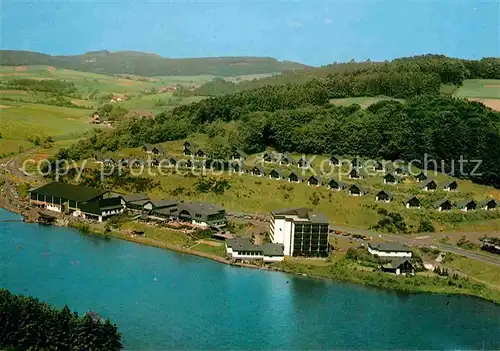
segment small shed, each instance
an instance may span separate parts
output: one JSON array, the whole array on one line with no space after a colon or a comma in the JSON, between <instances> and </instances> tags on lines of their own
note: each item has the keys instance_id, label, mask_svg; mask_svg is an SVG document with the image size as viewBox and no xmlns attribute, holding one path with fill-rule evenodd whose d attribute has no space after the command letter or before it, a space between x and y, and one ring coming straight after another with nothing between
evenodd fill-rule
<instances>
[{"instance_id":1,"label":"small shed","mask_svg":"<svg viewBox=\"0 0 500 351\"><path fill-rule=\"evenodd\" d=\"M420 188L424 191L435 191L437 188L438 187L436 182L434 180L430 179L421 184Z\"/></svg>"},{"instance_id":2,"label":"small shed","mask_svg":"<svg viewBox=\"0 0 500 351\"><path fill-rule=\"evenodd\" d=\"M400 182L401 178L391 173L387 173L383 178L384 180L384 184L395 185Z\"/></svg>"},{"instance_id":3,"label":"small shed","mask_svg":"<svg viewBox=\"0 0 500 351\"><path fill-rule=\"evenodd\" d=\"M423 171L419 173L415 178L418 183L428 180L428 178L426 174Z\"/></svg>"},{"instance_id":4,"label":"small shed","mask_svg":"<svg viewBox=\"0 0 500 351\"><path fill-rule=\"evenodd\" d=\"M269 173L269 178L274 179L283 179L285 177L282 171L278 169L272 169Z\"/></svg>"},{"instance_id":5,"label":"small shed","mask_svg":"<svg viewBox=\"0 0 500 351\"><path fill-rule=\"evenodd\" d=\"M297 163L299 168L309 168L311 165L310 164L305 157L301 157L299 161Z\"/></svg>"},{"instance_id":6,"label":"small shed","mask_svg":"<svg viewBox=\"0 0 500 351\"><path fill-rule=\"evenodd\" d=\"M266 173L265 168L258 166L254 166L251 171L251 173L254 177L255 176L261 177L266 175Z\"/></svg>"},{"instance_id":7,"label":"small shed","mask_svg":"<svg viewBox=\"0 0 500 351\"><path fill-rule=\"evenodd\" d=\"M482 201L481 201L479 205L480 208L486 210L493 210L497 208L497 201L494 199L487 199Z\"/></svg>"},{"instance_id":8,"label":"small shed","mask_svg":"<svg viewBox=\"0 0 500 351\"><path fill-rule=\"evenodd\" d=\"M346 186L345 184L338 181L332 178L328 182L328 188L335 191L339 191L343 190Z\"/></svg>"}]
</instances>

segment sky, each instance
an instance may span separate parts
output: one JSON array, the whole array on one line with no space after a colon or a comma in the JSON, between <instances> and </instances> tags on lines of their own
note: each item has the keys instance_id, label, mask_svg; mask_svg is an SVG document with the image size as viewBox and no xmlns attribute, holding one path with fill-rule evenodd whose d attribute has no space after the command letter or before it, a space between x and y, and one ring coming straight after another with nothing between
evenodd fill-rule
<instances>
[{"instance_id":1,"label":"sky","mask_svg":"<svg viewBox=\"0 0 500 351\"><path fill-rule=\"evenodd\" d=\"M131 50L149 52L172 58L220 56L263 56L299 62L316 66L351 60L387 60L398 57L434 53L463 58L500 57L500 0L482 2L469 0L437 1L420 0L350 1L275 1L271 0L237 1L167 1L127 0L98 1L74 0L26 1L0 0L0 47L4 49L36 51L54 55L70 55L105 49L110 51Z\"/></svg>"}]
</instances>

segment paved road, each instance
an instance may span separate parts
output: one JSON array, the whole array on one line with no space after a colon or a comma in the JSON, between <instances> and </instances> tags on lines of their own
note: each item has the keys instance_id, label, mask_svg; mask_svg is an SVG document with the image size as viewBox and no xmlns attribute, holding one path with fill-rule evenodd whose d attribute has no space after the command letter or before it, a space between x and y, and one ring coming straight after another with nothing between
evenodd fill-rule
<instances>
[{"instance_id":1,"label":"paved road","mask_svg":"<svg viewBox=\"0 0 500 351\"><path fill-rule=\"evenodd\" d=\"M330 226L331 229L338 230L348 233L357 234L375 238L381 238L389 241L396 242L410 246L430 246L430 244L414 238L406 237L403 235L394 235L382 233L370 230L355 229L341 226ZM438 249L444 252L448 252L495 265L500 266L500 258L498 258L485 254L462 249L458 247L450 245L438 243L431 243ZM345 236L331 234L332 236L345 238ZM447 233L438 233L441 235L447 235ZM433 233L429 233L429 237L433 235ZM497 235L500 233L494 233Z\"/></svg>"}]
</instances>

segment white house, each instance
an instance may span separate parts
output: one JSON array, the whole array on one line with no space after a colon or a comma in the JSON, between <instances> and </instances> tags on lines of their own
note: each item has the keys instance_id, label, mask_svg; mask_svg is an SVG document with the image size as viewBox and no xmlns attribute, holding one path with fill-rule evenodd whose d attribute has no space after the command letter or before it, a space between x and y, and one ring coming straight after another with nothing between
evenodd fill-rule
<instances>
[{"instance_id":1,"label":"white house","mask_svg":"<svg viewBox=\"0 0 500 351\"><path fill-rule=\"evenodd\" d=\"M227 256L236 260L262 260L265 262L278 262L284 260L283 245L268 243L261 245L254 245L246 238L237 237L232 239L227 239L225 243Z\"/></svg>"},{"instance_id":2,"label":"white house","mask_svg":"<svg viewBox=\"0 0 500 351\"><path fill-rule=\"evenodd\" d=\"M380 257L405 257L412 258L412 251L408 248L396 243L368 243L368 250L372 255L376 255Z\"/></svg>"}]
</instances>

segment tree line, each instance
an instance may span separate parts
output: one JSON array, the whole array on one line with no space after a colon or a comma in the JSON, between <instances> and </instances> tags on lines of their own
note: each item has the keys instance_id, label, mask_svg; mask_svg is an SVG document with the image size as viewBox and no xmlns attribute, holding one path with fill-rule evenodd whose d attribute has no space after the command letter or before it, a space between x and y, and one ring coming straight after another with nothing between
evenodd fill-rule
<instances>
[{"instance_id":1,"label":"tree line","mask_svg":"<svg viewBox=\"0 0 500 351\"><path fill-rule=\"evenodd\" d=\"M32 297L26 297L22 295L15 295L4 289L0 289L0 348L5 348L17 350L84 350L113 351L122 349L120 333L117 331L117 327L108 320L104 321L97 320L88 315L80 317L77 312L71 312L66 305L61 309L56 309Z\"/></svg>"},{"instance_id":2,"label":"tree line","mask_svg":"<svg viewBox=\"0 0 500 351\"><path fill-rule=\"evenodd\" d=\"M362 62L336 63L322 67L293 71L267 78L235 83L220 78L206 83L195 90L181 89L174 94L185 96L193 95L208 96L220 96L245 90L260 88L269 85L282 85L292 83L304 84L315 79L321 80L328 88L330 98L340 98L354 96L370 96L383 95L401 98L427 93L438 94L440 84L460 85L466 79L500 79L500 58L484 58L480 60L468 60L452 58L441 55L422 55L418 56L396 59L390 62Z\"/></svg>"},{"instance_id":3,"label":"tree line","mask_svg":"<svg viewBox=\"0 0 500 351\"><path fill-rule=\"evenodd\" d=\"M78 90L74 84L74 83L61 80L54 80L50 79L46 80L24 79L15 79L0 82L2 88L7 89L25 90L45 92L60 95L70 95L78 93Z\"/></svg>"}]
</instances>

